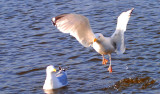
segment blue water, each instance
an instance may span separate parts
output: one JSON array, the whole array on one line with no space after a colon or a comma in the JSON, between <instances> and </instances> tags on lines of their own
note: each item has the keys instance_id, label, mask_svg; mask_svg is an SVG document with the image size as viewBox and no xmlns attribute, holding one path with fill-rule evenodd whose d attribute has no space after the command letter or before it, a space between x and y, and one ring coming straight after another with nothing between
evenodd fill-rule
<instances>
[{"instance_id":1,"label":"blue water","mask_svg":"<svg viewBox=\"0 0 160 94\"><path fill-rule=\"evenodd\" d=\"M45 69L47 65L54 65L58 70L58 66L68 67L68 78L69 86L54 91L54 94L87 94L124 93L128 94L131 93L160 94L160 40L160 18L159 14L160 14L159 8L160 8L159 0L109 0L82 0L78 1L72 0L1 0L0 3L0 84L0 94L45 94L42 88L45 80ZM105 36L111 36L116 28L116 20L121 12L128 10L132 8L135 8L128 24L127 30L125 33L126 50L123 55L119 56L114 53L112 55L112 63L113 73L108 72L108 64L105 66L101 64L102 57L92 48L85 48L80 44L73 37L68 34L64 34L58 31L51 23L51 18L63 13L75 13L85 15L89 20L94 33L100 32Z\"/></svg>"}]
</instances>

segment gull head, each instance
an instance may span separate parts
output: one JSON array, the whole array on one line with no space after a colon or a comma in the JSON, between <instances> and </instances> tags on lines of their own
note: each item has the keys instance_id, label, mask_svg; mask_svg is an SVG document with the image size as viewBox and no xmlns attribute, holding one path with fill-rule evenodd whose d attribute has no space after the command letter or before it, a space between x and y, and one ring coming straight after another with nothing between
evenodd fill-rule
<instances>
[{"instance_id":1,"label":"gull head","mask_svg":"<svg viewBox=\"0 0 160 94\"><path fill-rule=\"evenodd\" d=\"M100 33L96 33L95 36L94 42L100 41L103 37L104 39L104 36Z\"/></svg>"},{"instance_id":2,"label":"gull head","mask_svg":"<svg viewBox=\"0 0 160 94\"><path fill-rule=\"evenodd\" d=\"M132 12L134 9L134 8L131 9L125 12L122 12L118 18L117 23L117 29L126 30L126 27Z\"/></svg>"},{"instance_id":3,"label":"gull head","mask_svg":"<svg viewBox=\"0 0 160 94\"><path fill-rule=\"evenodd\" d=\"M53 65L49 65L48 67L47 65L46 72L49 73L56 72L56 70Z\"/></svg>"}]
</instances>

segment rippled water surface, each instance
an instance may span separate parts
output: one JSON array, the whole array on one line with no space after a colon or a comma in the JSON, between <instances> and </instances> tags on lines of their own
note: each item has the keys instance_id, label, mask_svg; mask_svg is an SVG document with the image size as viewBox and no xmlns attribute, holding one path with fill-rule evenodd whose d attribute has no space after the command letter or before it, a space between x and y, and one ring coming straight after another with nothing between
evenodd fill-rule
<instances>
[{"instance_id":1,"label":"rippled water surface","mask_svg":"<svg viewBox=\"0 0 160 94\"><path fill-rule=\"evenodd\" d=\"M117 93L139 93L160 94L160 14L160 0L97 0L34 0L1 0L0 3L0 84L0 94L45 94L42 88L45 78L45 69L47 65L53 65L57 68L58 66L69 67L68 72L68 76L69 86L54 91L55 94L94 94ZM80 44L73 37L68 34L63 34L54 27L51 22L51 18L63 13L76 13L84 15L88 17L92 28L95 33L100 32L107 36L111 36L115 29L116 25L116 20L120 13L132 8L135 8L129 22L127 29L125 33L126 51L123 55L119 56L114 53L112 55L113 74L107 71L109 63L105 66L101 64L102 57L92 48L85 48Z\"/></svg>"}]
</instances>

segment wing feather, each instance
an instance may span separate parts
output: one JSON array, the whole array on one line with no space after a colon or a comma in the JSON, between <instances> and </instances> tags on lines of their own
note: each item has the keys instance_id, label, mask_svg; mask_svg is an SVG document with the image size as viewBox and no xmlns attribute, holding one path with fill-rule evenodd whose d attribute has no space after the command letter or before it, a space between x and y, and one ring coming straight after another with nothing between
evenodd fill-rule
<instances>
[{"instance_id":1,"label":"wing feather","mask_svg":"<svg viewBox=\"0 0 160 94\"><path fill-rule=\"evenodd\" d=\"M115 31L111 37L113 42L116 44L116 50L117 54L123 54L125 51L124 34L124 33L126 30L129 19L134 8L133 8L125 12L123 12L121 13L117 20L117 26Z\"/></svg>"},{"instance_id":2,"label":"wing feather","mask_svg":"<svg viewBox=\"0 0 160 94\"><path fill-rule=\"evenodd\" d=\"M57 29L63 33L70 33L70 35L71 35L77 39L83 46L88 47L92 44L95 37L94 33L93 33L89 23L89 20L84 16L77 14L64 14L57 16L53 18L52 19L53 24L57 27Z\"/></svg>"}]
</instances>

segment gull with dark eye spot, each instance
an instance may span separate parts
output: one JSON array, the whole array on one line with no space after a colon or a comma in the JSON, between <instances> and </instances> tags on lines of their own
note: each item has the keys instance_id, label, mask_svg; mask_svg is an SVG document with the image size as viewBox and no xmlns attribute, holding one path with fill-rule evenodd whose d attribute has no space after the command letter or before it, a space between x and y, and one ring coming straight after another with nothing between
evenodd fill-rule
<instances>
[{"instance_id":1,"label":"gull with dark eye spot","mask_svg":"<svg viewBox=\"0 0 160 94\"><path fill-rule=\"evenodd\" d=\"M105 64L109 61L103 57L105 56L103 55L109 55L110 64L108 69L110 73L112 72L111 61L111 53L115 52L118 54L123 54L125 51L124 37L124 33L126 30L129 19L134 8L131 9L127 11L121 13L117 20L117 26L115 31L112 36L108 37L105 37L100 33L95 34L93 33L89 23L89 21L85 16L78 14L63 14L52 18L53 25L55 25L59 31L60 31L63 33L69 33L74 37L85 47L87 47L92 46L98 53L102 55L102 64Z\"/></svg>"}]
</instances>

